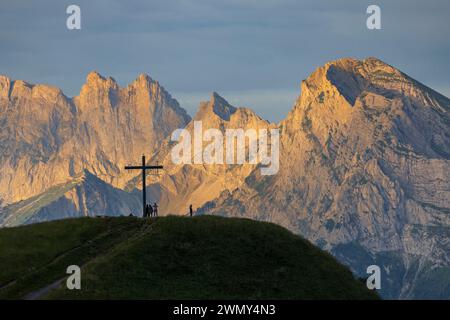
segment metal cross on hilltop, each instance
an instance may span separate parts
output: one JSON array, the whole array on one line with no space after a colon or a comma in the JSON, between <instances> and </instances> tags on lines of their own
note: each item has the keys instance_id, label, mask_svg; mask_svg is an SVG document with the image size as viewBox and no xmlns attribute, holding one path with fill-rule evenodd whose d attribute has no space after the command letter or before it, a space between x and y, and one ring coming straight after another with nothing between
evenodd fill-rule
<instances>
[{"instance_id":1,"label":"metal cross on hilltop","mask_svg":"<svg viewBox=\"0 0 450 320\"><path fill-rule=\"evenodd\" d=\"M126 171L127 170L134 170L139 169L137 170L142 170L142 184L143 188L142 190L143 210L143 217L145 217L146 201L146 170L152 170L163 169L163 166L157 165L146 165L145 155L142 155L142 165L140 166L125 166Z\"/></svg>"}]
</instances>

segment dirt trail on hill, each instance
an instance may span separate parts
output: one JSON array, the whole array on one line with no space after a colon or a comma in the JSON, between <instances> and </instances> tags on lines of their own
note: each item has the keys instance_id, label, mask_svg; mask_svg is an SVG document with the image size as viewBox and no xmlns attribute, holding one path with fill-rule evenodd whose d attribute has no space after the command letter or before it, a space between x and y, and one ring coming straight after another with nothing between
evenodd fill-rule
<instances>
[{"instance_id":1,"label":"dirt trail on hill","mask_svg":"<svg viewBox=\"0 0 450 320\"><path fill-rule=\"evenodd\" d=\"M139 239L144 236L152 229L154 224L157 221L152 221L152 223L142 225L140 229L136 230L136 234L132 235L130 238L125 241L119 241L113 244L108 248L98 254L91 259L84 263L80 268L81 270L88 265L107 253L114 250L114 248L120 247L126 243L128 244ZM25 295L22 299L25 300L35 300L43 298L47 295L52 291L58 289L61 285L67 278L67 276L50 283L46 286L39 289L31 292ZM40 268L41 270L45 268L56 261L69 253L74 250L78 249L82 247L87 247L98 239L112 232L109 230L86 242L85 244L77 246L62 253L56 257L50 262L44 266ZM127 228L120 228L112 231L119 232ZM11 284L17 281L13 280Z\"/></svg>"}]
</instances>

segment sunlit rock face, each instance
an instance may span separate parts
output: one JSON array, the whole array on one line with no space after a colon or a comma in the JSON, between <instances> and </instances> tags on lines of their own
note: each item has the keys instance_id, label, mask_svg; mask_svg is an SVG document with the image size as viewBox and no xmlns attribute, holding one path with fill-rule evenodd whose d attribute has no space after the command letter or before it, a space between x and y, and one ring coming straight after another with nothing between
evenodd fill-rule
<instances>
[{"instance_id":1,"label":"sunlit rock face","mask_svg":"<svg viewBox=\"0 0 450 320\"><path fill-rule=\"evenodd\" d=\"M139 172L123 170L125 165L139 162L142 153L149 155L149 162L164 165L164 170L147 176L147 200L160 204L160 214L187 214L190 203L200 213L245 217L277 223L309 239L347 264L361 277L367 277L366 268L373 263L382 269L382 295L386 298L450 298L450 100L376 58L361 60L343 59L324 64L301 83L301 94L287 118L276 126L260 118L251 109L234 107L215 92L208 101L200 104L198 112L192 120L178 104L156 81L143 74L127 87L121 88L114 79L104 77L95 72L90 73L78 96L70 99L57 88L45 85L34 85L0 76L0 226L22 224L68 217L103 214L118 215L141 212L141 179ZM174 144L170 136L175 129L184 128L194 135L194 121L201 121L204 129L280 129L280 162L278 174L262 177L259 166L252 164L174 164L170 155Z\"/></svg>"},{"instance_id":2,"label":"sunlit rock face","mask_svg":"<svg viewBox=\"0 0 450 320\"><path fill-rule=\"evenodd\" d=\"M192 150L191 164L175 164L172 157L171 150L178 142L172 140L170 136L163 142L157 153L150 162L164 165L164 171L157 175L149 175L148 181L149 185L148 190L149 198L159 203L163 214L171 214L182 215L188 213L190 203L195 208L201 207L207 202L220 196L221 193L236 189L244 182L246 177L258 166L248 162L248 146L246 146L246 159L245 164L227 163L225 154L227 149L225 138L223 142L223 164L194 163L194 154L198 152L203 153L203 148L212 142L203 140L203 136L199 137L202 142L202 148L196 151L194 144L195 132L194 123L201 124L203 134L207 129L217 129L225 136L226 129L253 129L256 133L260 130L269 130L275 126L257 115L251 110L247 108L237 108L231 105L222 97L214 91L209 101L201 103L197 112L193 119L185 128L190 133ZM127 189L141 188L141 179L138 177L130 182ZM233 147L234 152L244 146L239 146L235 143Z\"/></svg>"},{"instance_id":3,"label":"sunlit rock face","mask_svg":"<svg viewBox=\"0 0 450 320\"><path fill-rule=\"evenodd\" d=\"M255 172L248 177L243 185L205 206L205 212L226 215L249 217L278 223L304 236L324 248L331 251L363 276L369 264L378 263L382 268L385 281L384 297L449 297L450 237L450 100L419 83L396 69L374 58L364 60L344 59L331 62L320 68L301 84L301 96L287 118L280 124L281 134L280 172L276 175L264 177ZM424 289L424 276L437 283L444 274L447 279L445 284L436 285L434 289Z\"/></svg>"},{"instance_id":4,"label":"sunlit rock face","mask_svg":"<svg viewBox=\"0 0 450 320\"><path fill-rule=\"evenodd\" d=\"M6 77L0 77L0 121L1 125L0 138L0 196L3 206L37 195L55 185L67 182L86 169L104 181L116 187L121 187L134 176L135 172L127 172L122 168L127 164L138 161L143 153L151 154L172 130L186 125L190 118L186 113L158 82L145 75L141 75L132 83L124 88L120 88L114 79L103 77L96 72L91 72L81 90L80 94L72 99L67 97L57 88L45 85L33 85L19 80L14 82Z\"/></svg>"}]
</instances>

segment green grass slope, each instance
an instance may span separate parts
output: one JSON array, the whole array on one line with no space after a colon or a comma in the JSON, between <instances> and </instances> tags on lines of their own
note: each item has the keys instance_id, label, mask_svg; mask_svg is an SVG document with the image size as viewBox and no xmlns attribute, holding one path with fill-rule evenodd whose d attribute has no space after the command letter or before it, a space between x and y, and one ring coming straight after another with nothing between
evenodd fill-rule
<instances>
[{"instance_id":1,"label":"green grass slope","mask_svg":"<svg viewBox=\"0 0 450 320\"><path fill-rule=\"evenodd\" d=\"M315 247L305 240L274 224L241 219L202 216L193 218L181 217L162 217L155 219L140 219L131 217L115 218L85 218L64 220L13 228L0 229L0 298L22 298L66 277L65 271L68 265L75 264L82 267L82 290L67 290L63 280L60 286L38 297L48 299L273 299L375 299L377 295L365 288L364 284L354 278L350 271L331 256Z\"/></svg>"}]
</instances>

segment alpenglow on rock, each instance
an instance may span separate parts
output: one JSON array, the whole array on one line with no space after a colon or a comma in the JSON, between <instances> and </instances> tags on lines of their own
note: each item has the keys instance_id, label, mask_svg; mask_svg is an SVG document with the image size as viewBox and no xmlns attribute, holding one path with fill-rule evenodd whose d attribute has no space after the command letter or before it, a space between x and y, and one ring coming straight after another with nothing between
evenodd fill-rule
<instances>
[{"instance_id":1,"label":"alpenglow on rock","mask_svg":"<svg viewBox=\"0 0 450 320\"><path fill-rule=\"evenodd\" d=\"M360 276L367 277L366 267L377 263L382 269L382 295L388 298L450 298L450 100L379 60L370 58L365 60L343 59L328 63L314 72L301 84L301 94L294 108L280 125L281 132L280 171L276 176L261 176L255 170L239 188L207 204L204 211L215 214L246 217L278 223L303 236L328 250L353 268Z\"/></svg>"},{"instance_id":2,"label":"alpenglow on rock","mask_svg":"<svg viewBox=\"0 0 450 320\"><path fill-rule=\"evenodd\" d=\"M96 72L91 72L81 90L80 94L73 98L66 97L60 89L45 85L32 85L20 80L13 81L6 77L0 77L0 122L2 126L0 133L0 205L5 206L41 194L55 185L67 183L86 169L104 181L116 187L123 187L135 174L123 169L125 165L138 159L142 153L152 154L167 135L177 128L185 126L191 120L189 116L160 84L146 75L141 75L125 88L120 88L113 78L104 78Z\"/></svg>"},{"instance_id":3,"label":"alpenglow on rock","mask_svg":"<svg viewBox=\"0 0 450 320\"><path fill-rule=\"evenodd\" d=\"M163 213L170 214L186 214L190 203L197 208L209 201L218 197L221 193L236 189L244 182L246 177L255 169L256 165L247 163L240 165L214 164L210 165L204 164L174 164L171 157L171 148L175 145L168 136L150 162L164 164L164 175L151 176L150 185L147 189L150 197L158 202ZM208 102L201 102L198 110L192 121L188 123L185 129L194 136L194 122L201 123L204 129L218 129L223 133L227 129L252 129L256 130L273 128L275 125L261 118L248 108L237 108L231 105L215 91ZM140 179L133 179L126 188L130 191L136 188L141 188ZM204 146L211 143L202 141ZM234 148L242 147L235 144ZM226 142L224 141L224 150Z\"/></svg>"}]
</instances>

